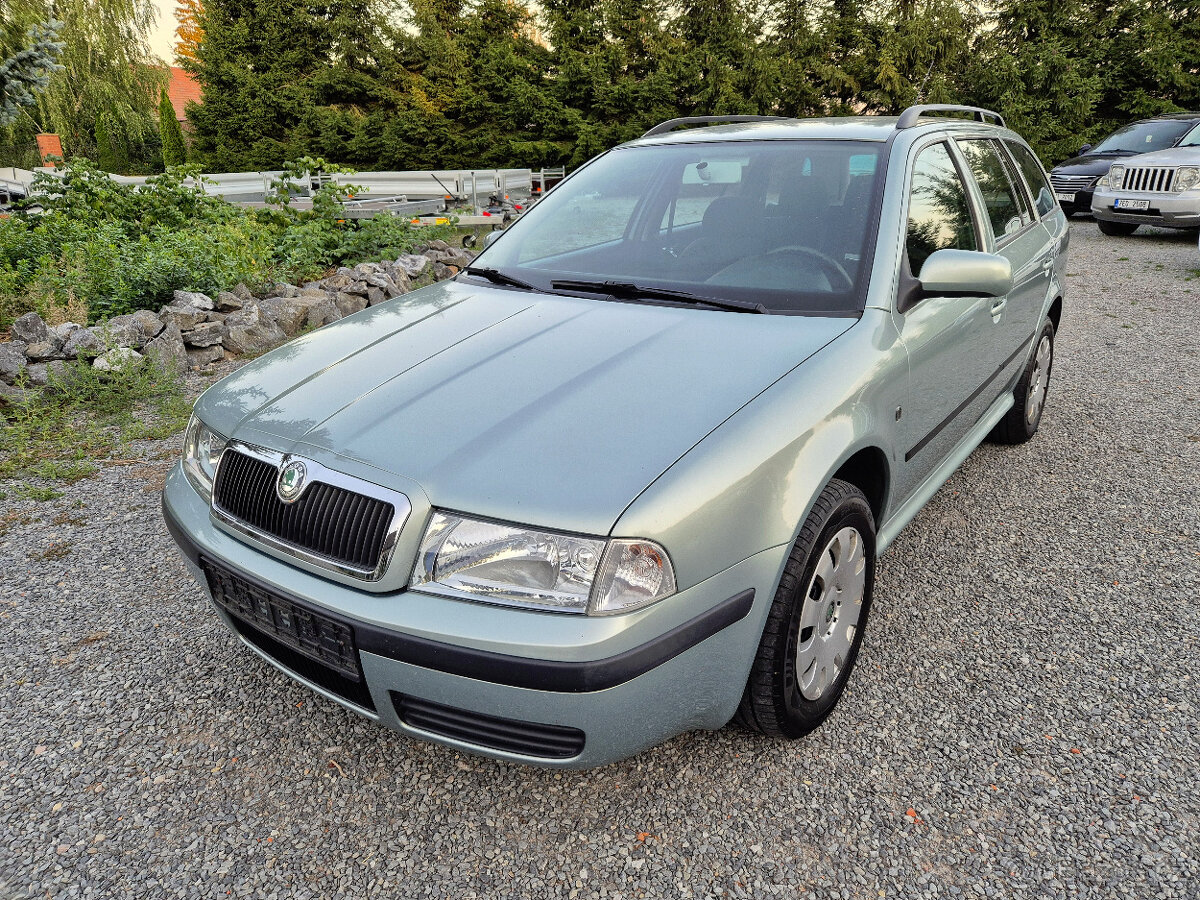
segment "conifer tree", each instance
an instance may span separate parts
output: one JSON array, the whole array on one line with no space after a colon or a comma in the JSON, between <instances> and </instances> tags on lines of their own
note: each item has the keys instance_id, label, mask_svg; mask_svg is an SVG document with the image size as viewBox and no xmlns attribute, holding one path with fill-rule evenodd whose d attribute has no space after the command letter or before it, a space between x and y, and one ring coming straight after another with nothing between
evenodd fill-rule
<instances>
[{"instance_id":1,"label":"conifer tree","mask_svg":"<svg viewBox=\"0 0 1200 900\"><path fill-rule=\"evenodd\" d=\"M162 147L162 153L164 166L169 167L181 165L187 162L187 149L182 130L167 92L163 90L161 94L159 106L159 128Z\"/></svg>"}]
</instances>

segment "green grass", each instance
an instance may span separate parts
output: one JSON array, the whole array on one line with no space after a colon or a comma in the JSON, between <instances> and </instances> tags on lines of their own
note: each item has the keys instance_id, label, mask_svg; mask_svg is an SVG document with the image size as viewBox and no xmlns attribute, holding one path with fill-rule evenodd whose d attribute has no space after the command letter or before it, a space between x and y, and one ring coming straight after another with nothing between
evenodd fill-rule
<instances>
[{"instance_id":1,"label":"green grass","mask_svg":"<svg viewBox=\"0 0 1200 900\"><path fill-rule=\"evenodd\" d=\"M105 462L129 456L132 441L165 439L185 429L191 405L184 394L180 380L151 361L116 373L101 373L84 361L68 365L62 375L52 375L50 384L25 403L0 411L0 491L20 498L47 501L62 496L57 487L73 483L96 473Z\"/></svg>"}]
</instances>

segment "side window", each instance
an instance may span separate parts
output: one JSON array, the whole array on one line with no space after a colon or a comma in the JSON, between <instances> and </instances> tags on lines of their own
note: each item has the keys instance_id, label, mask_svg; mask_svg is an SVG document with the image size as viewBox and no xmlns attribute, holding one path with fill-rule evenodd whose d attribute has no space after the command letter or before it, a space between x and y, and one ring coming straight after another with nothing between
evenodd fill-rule
<instances>
[{"instance_id":1,"label":"side window","mask_svg":"<svg viewBox=\"0 0 1200 900\"><path fill-rule=\"evenodd\" d=\"M960 139L957 143L966 158L970 169L980 189L994 234L998 240L1021 229L1025 223L1022 205L1010 180L1007 169L998 149L991 141L983 139Z\"/></svg>"},{"instance_id":2,"label":"side window","mask_svg":"<svg viewBox=\"0 0 1200 900\"><path fill-rule=\"evenodd\" d=\"M1045 170L1040 162L1028 148L1015 142L1007 141L1005 143L1015 160L1019 169L1035 198L1036 209L1039 216L1045 215L1054 209L1056 202L1047 180Z\"/></svg>"},{"instance_id":3,"label":"side window","mask_svg":"<svg viewBox=\"0 0 1200 900\"><path fill-rule=\"evenodd\" d=\"M1181 140L1178 146L1183 147L1200 146L1200 125L1197 125Z\"/></svg>"},{"instance_id":4,"label":"side window","mask_svg":"<svg viewBox=\"0 0 1200 900\"><path fill-rule=\"evenodd\" d=\"M945 144L938 143L921 150L915 161L909 202L906 247L912 273L918 274L925 261L933 252L943 249L979 250L979 245L965 186Z\"/></svg>"}]
</instances>

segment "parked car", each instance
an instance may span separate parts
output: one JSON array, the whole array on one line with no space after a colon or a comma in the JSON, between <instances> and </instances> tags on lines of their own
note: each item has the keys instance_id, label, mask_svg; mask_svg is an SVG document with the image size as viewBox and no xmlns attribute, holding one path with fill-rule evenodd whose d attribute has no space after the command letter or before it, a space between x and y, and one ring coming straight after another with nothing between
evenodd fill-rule
<instances>
[{"instance_id":1,"label":"parked car","mask_svg":"<svg viewBox=\"0 0 1200 900\"><path fill-rule=\"evenodd\" d=\"M1066 215L1089 212L1092 205L1092 193L1097 182L1115 161L1127 157L1173 147L1182 144L1200 142L1200 113L1195 112L1160 116L1137 121L1123 127L1094 146L1084 144L1079 155L1053 168L1050 178L1056 195Z\"/></svg>"},{"instance_id":2,"label":"parked car","mask_svg":"<svg viewBox=\"0 0 1200 900\"><path fill-rule=\"evenodd\" d=\"M518 762L581 768L624 758L686 730L719 728L732 720L769 735L797 738L818 726L840 699L859 652L872 603L876 559L983 439L1016 444L1033 438L1043 417L1062 307L1068 228L1034 153L994 112L923 105L891 118L674 120L588 162L509 227L457 278L367 309L255 360L203 393L164 491L164 518L225 626L267 661L324 696L407 735ZM935 116L966 111L979 121Z\"/></svg>"},{"instance_id":3,"label":"parked car","mask_svg":"<svg viewBox=\"0 0 1200 900\"><path fill-rule=\"evenodd\" d=\"M1101 231L1108 235L1130 235L1143 223L1169 228L1200 228L1200 128L1187 140L1194 141L1190 145L1139 156L1127 162L1114 164L1096 186L1092 203L1092 213Z\"/></svg>"}]
</instances>

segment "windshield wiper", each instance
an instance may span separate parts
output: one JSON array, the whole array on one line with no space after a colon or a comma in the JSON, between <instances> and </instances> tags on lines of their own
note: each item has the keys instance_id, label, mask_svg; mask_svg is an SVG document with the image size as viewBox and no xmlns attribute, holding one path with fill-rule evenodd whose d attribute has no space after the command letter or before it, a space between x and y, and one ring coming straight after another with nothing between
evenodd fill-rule
<instances>
[{"instance_id":1,"label":"windshield wiper","mask_svg":"<svg viewBox=\"0 0 1200 900\"><path fill-rule=\"evenodd\" d=\"M542 291L531 284L495 268L468 266L463 270L466 274L483 278L494 284L505 285L532 291Z\"/></svg>"},{"instance_id":2,"label":"windshield wiper","mask_svg":"<svg viewBox=\"0 0 1200 900\"><path fill-rule=\"evenodd\" d=\"M761 303L707 297L679 290L642 286L629 282L613 281L553 280L551 284L552 289L606 294L612 297L625 300L658 299L673 301L694 305L706 305L737 312L769 314L769 310Z\"/></svg>"}]
</instances>

